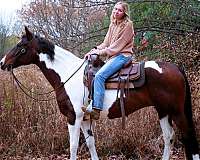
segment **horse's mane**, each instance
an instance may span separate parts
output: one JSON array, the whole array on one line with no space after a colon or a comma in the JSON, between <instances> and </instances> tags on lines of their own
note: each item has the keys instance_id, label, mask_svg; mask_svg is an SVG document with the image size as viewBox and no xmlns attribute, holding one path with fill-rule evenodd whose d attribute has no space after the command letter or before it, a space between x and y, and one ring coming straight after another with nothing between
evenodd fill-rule
<instances>
[{"instance_id":1,"label":"horse's mane","mask_svg":"<svg viewBox=\"0 0 200 160\"><path fill-rule=\"evenodd\" d=\"M54 51L55 47L54 43L53 43L46 39L36 35L35 37L38 41L39 49L39 53L43 53L48 55L51 61L55 60L54 59L55 52Z\"/></svg>"}]
</instances>

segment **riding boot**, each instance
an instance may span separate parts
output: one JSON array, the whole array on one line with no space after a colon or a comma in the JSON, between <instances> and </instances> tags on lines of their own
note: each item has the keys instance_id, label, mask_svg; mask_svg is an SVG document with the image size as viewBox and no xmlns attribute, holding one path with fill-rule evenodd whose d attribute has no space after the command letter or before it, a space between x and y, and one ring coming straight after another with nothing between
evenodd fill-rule
<instances>
[{"instance_id":1,"label":"riding boot","mask_svg":"<svg viewBox=\"0 0 200 160\"><path fill-rule=\"evenodd\" d=\"M86 109L88 108L84 106L81 108L84 113L84 117L83 118L84 120L88 120L89 115L91 116L89 117L93 120L98 120L100 116L100 112L101 110L94 108L90 111Z\"/></svg>"},{"instance_id":2,"label":"riding boot","mask_svg":"<svg viewBox=\"0 0 200 160\"><path fill-rule=\"evenodd\" d=\"M91 115L91 119L96 120L98 120L100 117L100 112L101 110L94 108L93 108L90 114Z\"/></svg>"}]
</instances>

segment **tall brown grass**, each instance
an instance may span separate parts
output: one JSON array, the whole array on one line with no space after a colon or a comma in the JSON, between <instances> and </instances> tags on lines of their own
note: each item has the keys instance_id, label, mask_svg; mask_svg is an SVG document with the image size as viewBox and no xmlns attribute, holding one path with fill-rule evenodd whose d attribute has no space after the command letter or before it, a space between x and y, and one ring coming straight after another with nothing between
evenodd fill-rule
<instances>
[{"instance_id":1,"label":"tall brown grass","mask_svg":"<svg viewBox=\"0 0 200 160\"><path fill-rule=\"evenodd\" d=\"M60 113L55 100L51 100L46 102L39 102L29 98L19 89L9 73L0 71L1 79L0 83L1 91L1 101L0 124L0 159L8 157L24 157L28 155L29 157L37 157L53 155L63 155L61 154L69 155L69 145L66 118ZM151 106L150 108L145 108L130 115L127 120L126 130L122 130L121 119L111 120L101 120L97 122L95 132L97 151L102 159L128 159L158 159L162 154L163 141L157 114ZM20 69L17 69L15 72L20 81L31 89L37 92L42 93L46 92L52 89L47 81L36 67L31 66ZM198 122L200 118L199 103L199 88L194 86L199 86L200 81L199 77L195 77L196 80L191 81L192 85L191 84L193 99L195 125L197 130L198 140L200 140L200 126ZM179 158L183 155L181 142L177 141L175 142L174 157L179 153ZM85 149L81 151L79 149L79 155L83 159L89 156L89 153ZM35 98L45 99L49 97L39 97L35 96Z\"/></svg>"},{"instance_id":2,"label":"tall brown grass","mask_svg":"<svg viewBox=\"0 0 200 160\"><path fill-rule=\"evenodd\" d=\"M47 154L54 154L52 153L60 154L65 152L68 145L68 137L66 125L66 118L60 114L55 100L51 100L46 102L39 102L27 97L19 88L12 78L9 73L5 73L0 72L1 77L1 81L0 85L1 89L1 101L0 124L1 129L0 134L0 158L8 155L11 156L21 155L22 156L28 154L34 155ZM30 90L37 92L44 93L44 92L52 89L46 80L36 67L31 66L21 69L17 69L15 73L20 80L24 85L28 86ZM48 99L48 97L37 96L31 95L38 99ZM51 97L55 95L50 95Z\"/></svg>"}]
</instances>

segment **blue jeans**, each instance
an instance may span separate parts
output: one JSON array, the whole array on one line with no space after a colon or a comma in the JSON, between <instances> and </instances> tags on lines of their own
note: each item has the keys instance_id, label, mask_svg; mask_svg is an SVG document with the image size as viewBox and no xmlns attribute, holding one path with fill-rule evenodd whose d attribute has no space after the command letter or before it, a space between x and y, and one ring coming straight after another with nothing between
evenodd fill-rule
<instances>
[{"instance_id":1,"label":"blue jeans","mask_svg":"<svg viewBox=\"0 0 200 160\"><path fill-rule=\"evenodd\" d=\"M95 75L94 82L93 102L92 107L93 108L101 110L103 110L103 105L105 89L105 81L112 75L116 72L123 67L123 65L127 63L131 58L131 56L127 57L121 54L118 55L108 60L102 67Z\"/></svg>"}]
</instances>

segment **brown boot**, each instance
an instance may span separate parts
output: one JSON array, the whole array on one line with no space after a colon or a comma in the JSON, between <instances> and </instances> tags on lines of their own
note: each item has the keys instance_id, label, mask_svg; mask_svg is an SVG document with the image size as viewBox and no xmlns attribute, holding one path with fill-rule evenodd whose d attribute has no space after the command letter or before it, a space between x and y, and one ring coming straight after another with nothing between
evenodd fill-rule
<instances>
[{"instance_id":1,"label":"brown boot","mask_svg":"<svg viewBox=\"0 0 200 160\"><path fill-rule=\"evenodd\" d=\"M100 110L98 109L93 108L93 109L90 114L91 115L91 119L96 120L98 120L100 117Z\"/></svg>"}]
</instances>

